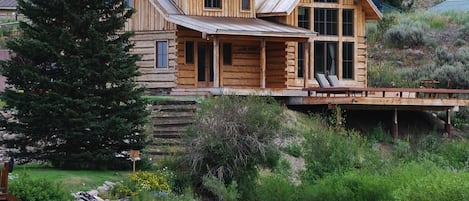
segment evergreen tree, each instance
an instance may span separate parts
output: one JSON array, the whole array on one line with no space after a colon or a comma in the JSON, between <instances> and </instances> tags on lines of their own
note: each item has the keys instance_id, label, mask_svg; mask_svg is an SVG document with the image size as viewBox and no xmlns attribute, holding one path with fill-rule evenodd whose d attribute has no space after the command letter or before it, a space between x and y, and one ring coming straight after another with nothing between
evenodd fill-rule
<instances>
[{"instance_id":1,"label":"evergreen tree","mask_svg":"<svg viewBox=\"0 0 469 201\"><path fill-rule=\"evenodd\" d=\"M22 22L20 26L23 36L8 42L7 47L13 52L11 61L0 64L2 73L14 88L6 90L1 98L15 111L16 122L4 122L8 132L19 134L19 138L7 141L7 146L17 148L20 152L15 154L17 158L48 161L58 167L70 169L97 169L122 168L126 158L116 157L124 151L142 148L144 142L143 125L147 117L146 105L142 97L144 91L135 84L134 77L138 75L137 56L129 54L129 50L132 46L129 40L131 33L122 31L126 20L131 17L133 10L127 6L125 0L18 0L19 10L30 22Z\"/></svg>"}]
</instances>

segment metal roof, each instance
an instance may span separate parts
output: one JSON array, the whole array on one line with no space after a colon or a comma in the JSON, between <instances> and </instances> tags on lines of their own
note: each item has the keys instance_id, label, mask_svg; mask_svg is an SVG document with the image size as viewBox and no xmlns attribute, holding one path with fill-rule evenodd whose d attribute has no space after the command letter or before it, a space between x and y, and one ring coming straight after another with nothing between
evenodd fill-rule
<instances>
[{"instance_id":1,"label":"metal roof","mask_svg":"<svg viewBox=\"0 0 469 201\"><path fill-rule=\"evenodd\" d=\"M149 0L151 4L153 4L162 14L166 15L170 15L183 14L183 11L175 4L173 0Z\"/></svg>"},{"instance_id":2,"label":"metal roof","mask_svg":"<svg viewBox=\"0 0 469 201\"><path fill-rule=\"evenodd\" d=\"M298 0L256 0L256 11L259 16L282 16L289 15L293 11L300 1ZM382 19L382 14L376 6L371 0L358 0L362 6L366 15L366 19Z\"/></svg>"},{"instance_id":3,"label":"metal roof","mask_svg":"<svg viewBox=\"0 0 469 201\"><path fill-rule=\"evenodd\" d=\"M296 6L300 1L301 0L259 0L257 1L256 2L256 10L257 14L261 16L278 15L287 15L291 13Z\"/></svg>"},{"instance_id":4,"label":"metal roof","mask_svg":"<svg viewBox=\"0 0 469 201\"><path fill-rule=\"evenodd\" d=\"M469 11L469 0L447 0L433 7L428 10L430 12L439 12L458 11Z\"/></svg>"},{"instance_id":5,"label":"metal roof","mask_svg":"<svg viewBox=\"0 0 469 201\"><path fill-rule=\"evenodd\" d=\"M18 5L16 0L0 0L0 8L3 9L11 9L15 10Z\"/></svg>"},{"instance_id":6,"label":"metal roof","mask_svg":"<svg viewBox=\"0 0 469 201\"><path fill-rule=\"evenodd\" d=\"M220 17L192 16L180 15L169 15L168 21L200 32L212 35L233 35L277 37L309 38L317 35L317 33L306 29L274 23L259 19L253 18L242 18Z\"/></svg>"}]
</instances>

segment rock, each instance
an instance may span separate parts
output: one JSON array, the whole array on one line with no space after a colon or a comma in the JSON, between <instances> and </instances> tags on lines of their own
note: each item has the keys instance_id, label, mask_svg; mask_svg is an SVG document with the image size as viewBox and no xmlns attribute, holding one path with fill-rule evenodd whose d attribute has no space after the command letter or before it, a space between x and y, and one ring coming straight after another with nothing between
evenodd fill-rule
<instances>
[{"instance_id":1,"label":"rock","mask_svg":"<svg viewBox=\"0 0 469 201\"><path fill-rule=\"evenodd\" d=\"M87 192L80 192L76 193L73 193L71 194L75 197L76 201L104 201L104 200Z\"/></svg>"},{"instance_id":2,"label":"rock","mask_svg":"<svg viewBox=\"0 0 469 201\"><path fill-rule=\"evenodd\" d=\"M97 189L97 191L101 194L107 192L109 189L109 187L105 186L99 186Z\"/></svg>"},{"instance_id":3,"label":"rock","mask_svg":"<svg viewBox=\"0 0 469 201\"><path fill-rule=\"evenodd\" d=\"M92 191L88 191L87 193L93 196L98 196L99 193L98 190L90 190Z\"/></svg>"},{"instance_id":4,"label":"rock","mask_svg":"<svg viewBox=\"0 0 469 201\"><path fill-rule=\"evenodd\" d=\"M115 183L109 181L105 181L104 184L105 185L109 187L110 189L114 187L115 185Z\"/></svg>"}]
</instances>

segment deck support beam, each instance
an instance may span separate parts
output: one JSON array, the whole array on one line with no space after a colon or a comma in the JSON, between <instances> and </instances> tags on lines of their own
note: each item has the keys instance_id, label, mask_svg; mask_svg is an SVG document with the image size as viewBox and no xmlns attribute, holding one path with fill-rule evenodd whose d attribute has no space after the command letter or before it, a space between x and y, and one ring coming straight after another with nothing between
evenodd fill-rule
<instances>
[{"instance_id":1,"label":"deck support beam","mask_svg":"<svg viewBox=\"0 0 469 201\"><path fill-rule=\"evenodd\" d=\"M393 121L392 134L394 139L397 139L398 137L398 112L397 108L395 108L393 114Z\"/></svg>"},{"instance_id":2,"label":"deck support beam","mask_svg":"<svg viewBox=\"0 0 469 201\"><path fill-rule=\"evenodd\" d=\"M213 72L214 76L213 87L218 88L220 87L220 57L219 59L220 53L219 43L219 38L215 36L213 39Z\"/></svg>"},{"instance_id":3,"label":"deck support beam","mask_svg":"<svg viewBox=\"0 0 469 201\"><path fill-rule=\"evenodd\" d=\"M261 41L261 48L260 63L261 67L260 86L263 90L264 89L266 88L266 41L267 40L263 39Z\"/></svg>"},{"instance_id":4,"label":"deck support beam","mask_svg":"<svg viewBox=\"0 0 469 201\"><path fill-rule=\"evenodd\" d=\"M451 129L452 131L451 118L451 110L448 109L446 112L446 116L445 127L446 133L448 134L448 138L452 138L452 134Z\"/></svg>"}]
</instances>

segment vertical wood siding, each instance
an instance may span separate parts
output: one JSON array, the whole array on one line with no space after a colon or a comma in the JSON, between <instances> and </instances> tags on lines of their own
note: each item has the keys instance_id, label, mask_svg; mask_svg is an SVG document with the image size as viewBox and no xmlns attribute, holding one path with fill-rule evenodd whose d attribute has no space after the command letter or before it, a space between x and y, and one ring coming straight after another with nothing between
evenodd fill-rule
<instances>
[{"instance_id":1,"label":"vertical wood siding","mask_svg":"<svg viewBox=\"0 0 469 201\"><path fill-rule=\"evenodd\" d=\"M187 5L183 9L186 14L189 15L210 16L225 17L233 17L252 18L256 17L254 6L254 0L251 0L251 11L245 11L241 9L241 0L222 0L222 9L212 9L204 7L204 0L187 0L183 2ZM184 3L180 2L180 5L184 5ZM177 0L180 1L182 0Z\"/></svg>"}]
</instances>

